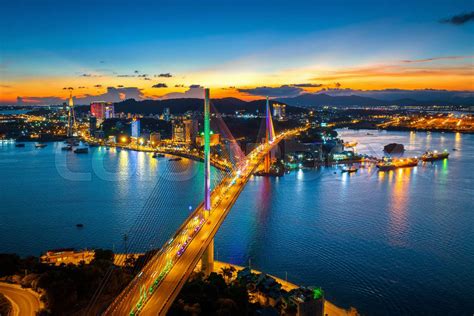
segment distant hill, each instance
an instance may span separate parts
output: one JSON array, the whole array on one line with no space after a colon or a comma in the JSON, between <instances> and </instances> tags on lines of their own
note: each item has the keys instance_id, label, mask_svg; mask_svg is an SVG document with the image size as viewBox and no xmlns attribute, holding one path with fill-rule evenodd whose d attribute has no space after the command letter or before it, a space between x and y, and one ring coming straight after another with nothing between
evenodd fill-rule
<instances>
[{"instance_id":1,"label":"distant hill","mask_svg":"<svg viewBox=\"0 0 474 316\"><path fill-rule=\"evenodd\" d=\"M151 114L162 114L165 108L169 108L171 114L178 115L190 111L203 111L203 99L187 98L188 99L183 99L149 100L137 101L133 99L129 99L121 102L115 103L115 112L134 113L138 113L146 115ZM245 101L235 98L223 98L221 99L212 99L211 103L219 113L226 114L232 114L238 111L244 111L247 113L256 113L258 109L258 113L264 113L265 109L266 100ZM305 112L305 109L292 106L287 106L287 113L298 113ZM270 101L270 104L278 103L275 101Z\"/></svg>"},{"instance_id":2,"label":"distant hill","mask_svg":"<svg viewBox=\"0 0 474 316\"><path fill-rule=\"evenodd\" d=\"M323 93L313 94L307 93L295 97L278 99L283 102L289 105L302 107L319 106L329 105L332 106L352 106L350 105L367 106L394 105L406 106L411 105L474 105L474 97L469 97L463 98L459 97L442 100L423 101L412 99L382 100L374 98L355 95L345 96L333 96Z\"/></svg>"}]
</instances>

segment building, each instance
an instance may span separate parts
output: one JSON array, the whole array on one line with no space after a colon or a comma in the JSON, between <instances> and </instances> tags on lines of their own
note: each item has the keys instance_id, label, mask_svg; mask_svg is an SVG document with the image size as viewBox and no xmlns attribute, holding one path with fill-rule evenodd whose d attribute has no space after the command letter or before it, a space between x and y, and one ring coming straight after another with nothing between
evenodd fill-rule
<instances>
[{"instance_id":1,"label":"building","mask_svg":"<svg viewBox=\"0 0 474 316\"><path fill-rule=\"evenodd\" d=\"M160 144L161 142L161 134L157 132L153 132L149 134L151 135L150 136L149 141L151 146L155 146Z\"/></svg>"},{"instance_id":2,"label":"building","mask_svg":"<svg viewBox=\"0 0 474 316\"><path fill-rule=\"evenodd\" d=\"M94 257L95 252L86 250L82 251L77 251L72 248L63 248L61 249L56 249L47 251L44 255L40 257L41 262L53 265L68 264L73 264L78 265L82 261L87 264L91 262Z\"/></svg>"},{"instance_id":3,"label":"building","mask_svg":"<svg viewBox=\"0 0 474 316\"><path fill-rule=\"evenodd\" d=\"M97 118L98 121L101 122L106 119L113 118L115 114L114 110L114 106L113 104L109 102L100 101L98 102L91 102L90 107L91 115Z\"/></svg>"},{"instance_id":4,"label":"building","mask_svg":"<svg viewBox=\"0 0 474 316\"><path fill-rule=\"evenodd\" d=\"M94 136L97 126L97 118L93 116L90 116L89 121L89 134L90 136Z\"/></svg>"},{"instance_id":5,"label":"building","mask_svg":"<svg viewBox=\"0 0 474 316\"><path fill-rule=\"evenodd\" d=\"M165 108L163 114L163 119L166 121L170 121L170 110L169 108Z\"/></svg>"},{"instance_id":6,"label":"building","mask_svg":"<svg viewBox=\"0 0 474 316\"><path fill-rule=\"evenodd\" d=\"M214 134L211 130L210 141L210 146L215 146L220 144L220 134ZM201 135L196 137L196 145L200 147L204 146L204 137L203 132Z\"/></svg>"},{"instance_id":7,"label":"building","mask_svg":"<svg viewBox=\"0 0 474 316\"><path fill-rule=\"evenodd\" d=\"M273 103L273 117L278 120L282 120L285 119L286 115L286 105L284 104Z\"/></svg>"},{"instance_id":8,"label":"building","mask_svg":"<svg viewBox=\"0 0 474 316\"><path fill-rule=\"evenodd\" d=\"M301 288L294 289L289 292L289 300L292 304L296 305L297 311L296 316L324 316L324 293L321 288L311 288L299 287Z\"/></svg>"},{"instance_id":9,"label":"building","mask_svg":"<svg viewBox=\"0 0 474 316\"><path fill-rule=\"evenodd\" d=\"M185 129L185 142L195 144L196 142L196 138L198 135L198 122L197 120L187 119L189 120L184 120L183 122Z\"/></svg>"},{"instance_id":10,"label":"building","mask_svg":"<svg viewBox=\"0 0 474 316\"><path fill-rule=\"evenodd\" d=\"M172 141L175 142L186 142L186 133L185 124L181 121L173 121L172 124Z\"/></svg>"},{"instance_id":11,"label":"building","mask_svg":"<svg viewBox=\"0 0 474 316\"><path fill-rule=\"evenodd\" d=\"M131 137L135 138L139 138L140 136L140 120L136 118L135 117L132 121L131 126Z\"/></svg>"}]
</instances>

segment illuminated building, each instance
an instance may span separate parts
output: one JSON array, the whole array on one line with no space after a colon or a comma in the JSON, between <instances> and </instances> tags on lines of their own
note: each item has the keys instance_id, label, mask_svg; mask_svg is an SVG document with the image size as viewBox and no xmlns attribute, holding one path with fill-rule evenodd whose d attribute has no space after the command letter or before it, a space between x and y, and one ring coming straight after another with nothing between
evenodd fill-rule
<instances>
[{"instance_id":1,"label":"illuminated building","mask_svg":"<svg viewBox=\"0 0 474 316\"><path fill-rule=\"evenodd\" d=\"M152 132L151 134L150 132L150 136L149 140L151 145L153 146L158 145L161 141L161 134L156 132Z\"/></svg>"},{"instance_id":2,"label":"illuminated building","mask_svg":"<svg viewBox=\"0 0 474 316\"><path fill-rule=\"evenodd\" d=\"M285 118L286 114L286 105L284 104L273 103L273 117L277 119L278 120L282 120Z\"/></svg>"},{"instance_id":3,"label":"illuminated building","mask_svg":"<svg viewBox=\"0 0 474 316\"><path fill-rule=\"evenodd\" d=\"M169 108L165 108L163 114L163 118L165 121L169 121L170 119L170 110Z\"/></svg>"},{"instance_id":4,"label":"illuminated building","mask_svg":"<svg viewBox=\"0 0 474 316\"><path fill-rule=\"evenodd\" d=\"M135 117L132 121L131 126L131 136L135 138L139 138L140 136L140 120L136 118Z\"/></svg>"},{"instance_id":5,"label":"illuminated building","mask_svg":"<svg viewBox=\"0 0 474 316\"><path fill-rule=\"evenodd\" d=\"M172 126L172 140L175 142L186 142L186 138L185 125L182 121L173 121Z\"/></svg>"},{"instance_id":6,"label":"illuminated building","mask_svg":"<svg viewBox=\"0 0 474 316\"><path fill-rule=\"evenodd\" d=\"M220 141L220 134L214 134L211 130L210 139L210 146L214 146L219 145ZM201 133L201 135L196 137L196 142L197 146L204 146L204 140L203 133Z\"/></svg>"},{"instance_id":7,"label":"illuminated building","mask_svg":"<svg viewBox=\"0 0 474 316\"><path fill-rule=\"evenodd\" d=\"M106 119L113 118L115 113L114 112L114 107L113 103L100 101L101 102L92 102L90 105L90 109L92 116L96 117L98 121L102 121Z\"/></svg>"},{"instance_id":8,"label":"illuminated building","mask_svg":"<svg viewBox=\"0 0 474 316\"><path fill-rule=\"evenodd\" d=\"M188 143L195 143L196 139L196 138L198 135L198 124L197 120L193 120L189 119L190 120L184 120L183 122L185 130L185 142Z\"/></svg>"}]
</instances>

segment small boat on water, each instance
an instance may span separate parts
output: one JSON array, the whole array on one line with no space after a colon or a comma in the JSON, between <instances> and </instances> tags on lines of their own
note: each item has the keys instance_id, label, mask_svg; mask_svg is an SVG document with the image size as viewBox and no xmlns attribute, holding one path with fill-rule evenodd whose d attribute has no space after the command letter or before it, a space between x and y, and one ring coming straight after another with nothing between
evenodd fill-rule
<instances>
[{"instance_id":1,"label":"small boat on water","mask_svg":"<svg viewBox=\"0 0 474 316\"><path fill-rule=\"evenodd\" d=\"M85 143L80 142L79 146L74 149L74 153L79 154L84 153L88 153L89 149L89 147L84 144Z\"/></svg>"},{"instance_id":2,"label":"small boat on water","mask_svg":"<svg viewBox=\"0 0 474 316\"><path fill-rule=\"evenodd\" d=\"M351 167L346 167L342 168L342 173L346 173L344 172L350 173L354 173L358 171L358 168L354 166L349 166Z\"/></svg>"},{"instance_id":3,"label":"small boat on water","mask_svg":"<svg viewBox=\"0 0 474 316\"><path fill-rule=\"evenodd\" d=\"M389 159L385 159L377 164L377 168L381 171L387 171L394 170L400 168L404 168L413 167L417 166L419 161L418 158L413 158L397 159L387 158Z\"/></svg>"},{"instance_id":4,"label":"small boat on water","mask_svg":"<svg viewBox=\"0 0 474 316\"><path fill-rule=\"evenodd\" d=\"M43 148L47 146L47 144L42 143L39 143L35 144L35 147L38 148Z\"/></svg>"},{"instance_id":5,"label":"small boat on water","mask_svg":"<svg viewBox=\"0 0 474 316\"><path fill-rule=\"evenodd\" d=\"M439 152L435 150L436 151L428 151L424 153L421 157L422 161L426 162L430 162L440 160L447 159L449 156L449 152L446 150L440 153Z\"/></svg>"},{"instance_id":6,"label":"small boat on water","mask_svg":"<svg viewBox=\"0 0 474 316\"><path fill-rule=\"evenodd\" d=\"M16 142L15 147L20 148L26 147L25 146L25 144L23 143L17 143Z\"/></svg>"},{"instance_id":7,"label":"small boat on water","mask_svg":"<svg viewBox=\"0 0 474 316\"><path fill-rule=\"evenodd\" d=\"M348 148L352 148L356 146L357 146L358 142L345 142L344 145L344 147Z\"/></svg>"},{"instance_id":8,"label":"small boat on water","mask_svg":"<svg viewBox=\"0 0 474 316\"><path fill-rule=\"evenodd\" d=\"M179 161L183 159L179 157L178 157L176 158L171 158L167 161Z\"/></svg>"},{"instance_id":9,"label":"small boat on water","mask_svg":"<svg viewBox=\"0 0 474 316\"><path fill-rule=\"evenodd\" d=\"M73 147L71 145L67 145L62 147L61 146L61 150L66 151L71 151Z\"/></svg>"},{"instance_id":10,"label":"small boat on water","mask_svg":"<svg viewBox=\"0 0 474 316\"><path fill-rule=\"evenodd\" d=\"M161 158L165 157L165 155L160 153L154 152L152 157L155 158Z\"/></svg>"},{"instance_id":11,"label":"small boat on water","mask_svg":"<svg viewBox=\"0 0 474 316\"><path fill-rule=\"evenodd\" d=\"M83 228L85 226L81 223L79 223L75 225L77 226L75 227L79 228Z\"/></svg>"}]
</instances>

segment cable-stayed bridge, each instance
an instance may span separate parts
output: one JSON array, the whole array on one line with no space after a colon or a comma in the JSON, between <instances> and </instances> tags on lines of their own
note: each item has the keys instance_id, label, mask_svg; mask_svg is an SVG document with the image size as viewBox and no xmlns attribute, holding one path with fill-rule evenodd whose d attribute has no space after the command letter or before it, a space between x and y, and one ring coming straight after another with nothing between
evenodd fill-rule
<instances>
[{"instance_id":1,"label":"cable-stayed bridge","mask_svg":"<svg viewBox=\"0 0 474 316\"><path fill-rule=\"evenodd\" d=\"M204 162L205 166L204 181L204 200L188 217L161 249L152 256L141 270L105 311L104 315L165 315L190 275L200 260L202 270L206 273L212 272L214 257L214 237L229 212L248 181L263 160L265 172L269 172L271 151L285 138L294 136L307 128L303 127L285 131L275 135L268 98L266 106L266 125L265 140L246 156L241 153L235 153L229 156L229 160L234 160L234 167L222 176L211 192L210 162L211 158L210 135L210 107L209 90L206 88L204 106ZM235 142L228 147L237 147Z\"/></svg>"}]
</instances>

